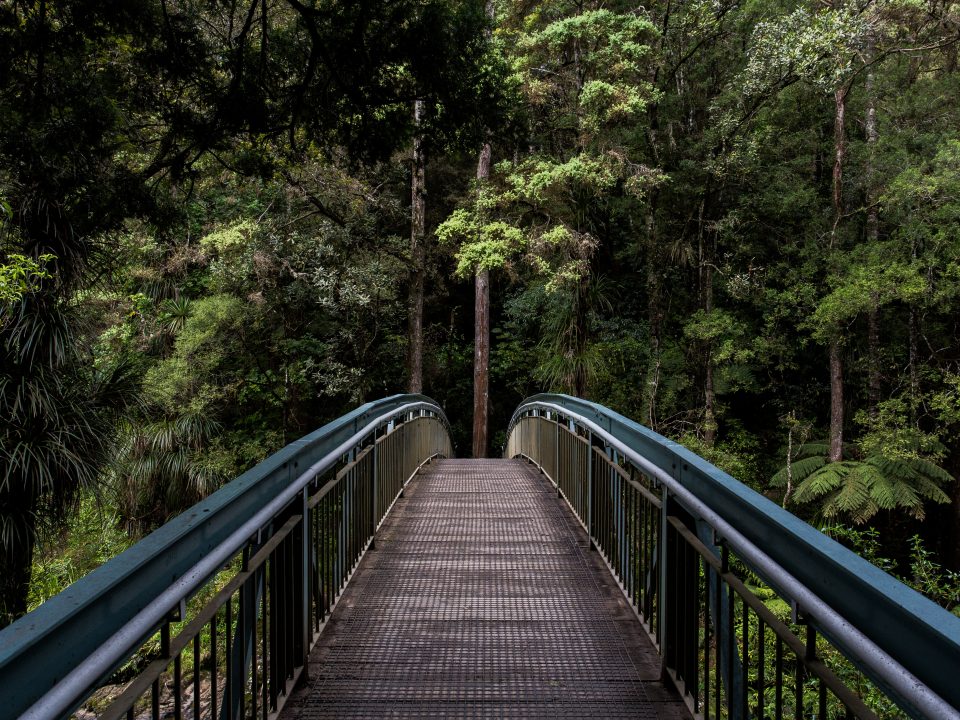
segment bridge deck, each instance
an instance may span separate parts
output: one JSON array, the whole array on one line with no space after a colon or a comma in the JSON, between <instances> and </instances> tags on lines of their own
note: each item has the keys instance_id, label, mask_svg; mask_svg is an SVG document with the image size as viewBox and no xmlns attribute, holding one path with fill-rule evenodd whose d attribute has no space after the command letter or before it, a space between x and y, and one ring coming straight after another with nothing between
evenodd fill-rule
<instances>
[{"instance_id":1,"label":"bridge deck","mask_svg":"<svg viewBox=\"0 0 960 720\"><path fill-rule=\"evenodd\" d=\"M377 536L376 548L365 557L310 659L309 678L284 709L283 718L518 717L634 718L689 717L681 701L659 683L659 659L605 567L587 545L586 535L554 491L531 466L518 460L447 460L427 466L395 508Z\"/></svg>"}]
</instances>

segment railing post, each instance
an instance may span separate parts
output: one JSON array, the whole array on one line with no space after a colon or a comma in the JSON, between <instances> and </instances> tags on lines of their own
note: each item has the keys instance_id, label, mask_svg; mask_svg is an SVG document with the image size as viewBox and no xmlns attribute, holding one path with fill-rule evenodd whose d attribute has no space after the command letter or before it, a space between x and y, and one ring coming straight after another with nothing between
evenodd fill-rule
<instances>
[{"instance_id":1,"label":"railing post","mask_svg":"<svg viewBox=\"0 0 960 720\"><path fill-rule=\"evenodd\" d=\"M666 666L667 628L669 620L667 605L668 601L667 594L667 566L668 558L667 547L668 529L669 525L667 520L668 512L669 495L666 485L661 484L660 533L657 551L659 568L658 596L658 618L657 639L660 645L662 674L666 677Z\"/></svg>"},{"instance_id":2,"label":"railing post","mask_svg":"<svg viewBox=\"0 0 960 720\"><path fill-rule=\"evenodd\" d=\"M556 439L555 444L555 452L556 460L554 470L554 479L557 491L557 496L561 498L562 494L560 487L560 417L555 415L554 417L555 431L556 431L555 435Z\"/></svg>"},{"instance_id":3,"label":"railing post","mask_svg":"<svg viewBox=\"0 0 960 720\"><path fill-rule=\"evenodd\" d=\"M593 533L593 435L592 431L588 431L587 438L587 524L587 528L590 550L596 550Z\"/></svg>"},{"instance_id":4,"label":"railing post","mask_svg":"<svg viewBox=\"0 0 960 720\"><path fill-rule=\"evenodd\" d=\"M303 678L307 678L307 657L310 645L309 640L310 629L309 622L310 585L309 581L311 561L310 551L309 512L309 486L305 486L301 493L301 521L299 525L300 535L300 584L298 588L300 597L299 638L301 645L297 654L303 665Z\"/></svg>"},{"instance_id":5,"label":"railing post","mask_svg":"<svg viewBox=\"0 0 960 720\"><path fill-rule=\"evenodd\" d=\"M535 430L534 451L536 454L536 462L542 473L543 460L542 456L541 431L541 411L536 411L534 423Z\"/></svg>"},{"instance_id":6,"label":"railing post","mask_svg":"<svg viewBox=\"0 0 960 720\"><path fill-rule=\"evenodd\" d=\"M403 499L405 490L406 444L406 423L401 423L395 430L401 433L399 440L397 444L399 448L399 492L398 497Z\"/></svg>"},{"instance_id":7,"label":"railing post","mask_svg":"<svg viewBox=\"0 0 960 720\"><path fill-rule=\"evenodd\" d=\"M224 698L224 708L230 708L231 717L241 717L243 712L244 690L247 678L253 670L252 665L253 650L257 613L256 576L252 576L244 582L239 591L236 630L233 636L233 643L225 650L231 654L231 694L229 698ZM248 563L252 549L248 546L243 549L241 556L241 566L244 571L248 569ZM226 628L229 637L230 628Z\"/></svg>"},{"instance_id":8,"label":"railing post","mask_svg":"<svg viewBox=\"0 0 960 720\"><path fill-rule=\"evenodd\" d=\"M371 534L369 546L371 550L375 549L375 539L378 519L378 451L377 433L374 429L373 438L373 447L371 453L372 462L371 479Z\"/></svg>"}]
</instances>

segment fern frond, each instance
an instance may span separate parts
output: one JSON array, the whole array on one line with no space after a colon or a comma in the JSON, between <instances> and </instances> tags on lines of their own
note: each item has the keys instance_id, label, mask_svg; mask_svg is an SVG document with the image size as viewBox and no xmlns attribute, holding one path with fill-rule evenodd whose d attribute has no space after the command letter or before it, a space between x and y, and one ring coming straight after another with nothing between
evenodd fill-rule
<instances>
[{"instance_id":1,"label":"fern frond","mask_svg":"<svg viewBox=\"0 0 960 720\"><path fill-rule=\"evenodd\" d=\"M862 524L866 522L871 518L880 510L872 498L868 498L868 501L855 512L851 514L851 518L855 524Z\"/></svg>"},{"instance_id":2,"label":"fern frond","mask_svg":"<svg viewBox=\"0 0 960 720\"><path fill-rule=\"evenodd\" d=\"M929 500L941 504L945 504L951 501L950 496L935 482L925 477L921 477L916 481L915 486L918 493Z\"/></svg>"},{"instance_id":3,"label":"fern frond","mask_svg":"<svg viewBox=\"0 0 960 720\"><path fill-rule=\"evenodd\" d=\"M924 477L940 484L952 483L956 480L949 472L932 462L922 458L914 458L903 462L910 465L913 470L917 472L920 476Z\"/></svg>"},{"instance_id":4,"label":"fern frond","mask_svg":"<svg viewBox=\"0 0 960 720\"><path fill-rule=\"evenodd\" d=\"M875 480L869 469L860 464L849 468L843 483L836 496L835 501L839 509L854 516L858 515L859 511L871 502L871 487Z\"/></svg>"},{"instance_id":5,"label":"fern frond","mask_svg":"<svg viewBox=\"0 0 960 720\"><path fill-rule=\"evenodd\" d=\"M795 499L799 502L806 502L820 497L840 487L849 470L849 462L828 463L810 473L811 474L796 486Z\"/></svg>"},{"instance_id":6,"label":"fern frond","mask_svg":"<svg viewBox=\"0 0 960 720\"><path fill-rule=\"evenodd\" d=\"M795 483L801 482L805 479L812 473L824 466L828 462L825 456L814 456L793 462L791 466L793 481ZM786 486L788 474L786 466L771 477L770 484L774 487L781 487Z\"/></svg>"},{"instance_id":7,"label":"fern frond","mask_svg":"<svg viewBox=\"0 0 960 720\"><path fill-rule=\"evenodd\" d=\"M799 459L809 458L815 456L821 456L825 458L829 456L830 448L830 444L827 440L821 441L818 440L802 444L798 448L796 457Z\"/></svg>"},{"instance_id":8,"label":"fern frond","mask_svg":"<svg viewBox=\"0 0 960 720\"><path fill-rule=\"evenodd\" d=\"M915 489L912 485L905 483L896 483L893 488L896 505L911 510L918 508L922 508L922 501Z\"/></svg>"}]
</instances>

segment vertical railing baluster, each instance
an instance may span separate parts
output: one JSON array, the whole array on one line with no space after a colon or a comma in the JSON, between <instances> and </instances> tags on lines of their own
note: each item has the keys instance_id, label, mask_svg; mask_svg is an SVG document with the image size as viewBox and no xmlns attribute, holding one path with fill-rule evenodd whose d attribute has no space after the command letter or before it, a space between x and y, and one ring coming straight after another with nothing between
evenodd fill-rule
<instances>
[{"instance_id":1,"label":"vertical railing baluster","mask_svg":"<svg viewBox=\"0 0 960 720\"><path fill-rule=\"evenodd\" d=\"M592 432L588 430L587 435L586 456L587 454L587 477L586 490L587 496L586 500L587 532L589 540L589 546L591 550L596 549L594 538L594 529L593 506L594 502L593 493L593 470L592 447Z\"/></svg>"},{"instance_id":2,"label":"vertical railing baluster","mask_svg":"<svg viewBox=\"0 0 960 720\"><path fill-rule=\"evenodd\" d=\"M262 570L262 583L263 587L261 621L262 653L263 663L261 675L262 681L262 708L263 720L266 720L268 714L271 709L271 646L270 629L272 625L270 621L270 612L272 608L272 598L270 594L269 571L270 556L268 556L264 563Z\"/></svg>"},{"instance_id":3,"label":"vertical railing baluster","mask_svg":"<svg viewBox=\"0 0 960 720\"><path fill-rule=\"evenodd\" d=\"M182 710L182 698L181 694L182 684L182 666L180 652L174 658L173 686L174 706L174 716L175 720L182 720L183 715Z\"/></svg>"},{"instance_id":4,"label":"vertical railing baluster","mask_svg":"<svg viewBox=\"0 0 960 720\"><path fill-rule=\"evenodd\" d=\"M228 719L234 717L234 708L233 659L233 649L230 638L233 636L232 607L232 597L228 597L225 604L225 646L224 650L225 662L225 690L223 700L223 711L224 717Z\"/></svg>"},{"instance_id":5,"label":"vertical railing baluster","mask_svg":"<svg viewBox=\"0 0 960 720\"><path fill-rule=\"evenodd\" d=\"M295 529L300 541L298 579L298 593L300 605L298 616L299 620L299 645L297 653L297 666L302 666L305 679L307 671L307 655L310 645L309 607L310 601L310 585L309 581L312 549L308 530L310 514L308 486L304 486L301 492L301 499L300 508L301 518Z\"/></svg>"},{"instance_id":6,"label":"vertical railing baluster","mask_svg":"<svg viewBox=\"0 0 960 720\"><path fill-rule=\"evenodd\" d=\"M657 603L658 615L656 636L660 645L661 654L665 652L666 631L669 621L668 615L667 582L667 565L668 559L667 548L669 499L666 485L661 485L661 499L659 536L657 542L659 549L658 557L659 571L659 581L657 591Z\"/></svg>"},{"instance_id":7,"label":"vertical railing baluster","mask_svg":"<svg viewBox=\"0 0 960 720\"><path fill-rule=\"evenodd\" d=\"M722 610L722 581L721 572L715 570L716 580L714 584L715 589L714 622L715 649L714 656L715 693L714 697L715 711L715 717L720 720L722 704L722 694L726 685L723 681L723 665L721 661L722 645L721 638L723 637L722 626L724 621ZM722 550L722 564L721 571L725 568L727 556L726 551L726 545Z\"/></svg>"},{"instance_id":8,"label":"vertical railing baluster","mask_svg":"<svg viewBox=\"0 0 960 720\"><path fill-rule=\"evenodd\" d=\"M194 718L199 719L201 710L201 655L200 651L201 631L198 631L193 640L193 710Z\"/></svg>"},{"instance_id":9,"label":"vertical railing baluster","mask_svg":"<svg viewBox=\"0 0 960 720\"><path fill-rule=\"evenodd\" d=\"M749 610L745 596L742 600L742 616L741 621L742 625L741 676L741 703L742 711L746 717L749 712L748 696L749 680Z\"/></svg>"},{"instance_id":10,"label":"vertical railing baluster","mask_svg":"<svg viewBox=\"0 0 960 720\"><path fill-rule=\"evenodd\" d=\"M710 670L711 666L710 659L711 637L710 584L709 580L712 567L704 559L703 582L703 601L702 605L704 616L703 624L704 632L704 658L703 683L704 689L703 702L704 720L709 720L710 716Z\"/></svg>"},{"instance_id":11,"label":"vertical railing baluster","mask_svg":"<svg viewBox=\"0 0 960 720\"><path fill-rule=\"evenodd\" d=\"M775 716L778 720L782 720L783 716L783 683L784 679L783 666L783 640L778 634L776 640L775 663Z\"/></svg>"},{"instance_id":12,"label":"vertical railing baluster","mask_svg":"<svg viewBox=\"0 0 960 720\"><path fill-rule=\"evenodd\" d=\"M756 715L758 720L763 720L765 707L765 624L763 618L758 616L758 664L757 687L758 698Z\"/></svg>"},{"instance_id":13,"label":"vertical railing baluster","mask_svg":"<svg viewBox=\"0 0 960 720\"><path fill-rule=\"evenodd\" d=\"M217 613L218 611L213 614L210 623L211 653L210 657L211 667L210 673L211 691L211 716L212 720L216 720L218 716L217 710L218 700L217 656Z\"/></svg>"}]
</instances>

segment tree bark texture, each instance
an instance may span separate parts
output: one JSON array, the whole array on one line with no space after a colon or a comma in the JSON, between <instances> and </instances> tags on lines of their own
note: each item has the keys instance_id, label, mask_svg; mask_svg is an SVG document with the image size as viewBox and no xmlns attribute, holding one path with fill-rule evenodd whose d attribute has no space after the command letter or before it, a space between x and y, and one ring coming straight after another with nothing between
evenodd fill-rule
<instances>
[{"instance_id":1,"label":"tree bark texture","mask_svg":"<svg viewBox=\"0 0 960 720\"><path fill-rule=\"evenodd\" d=\"M414 137L413 150L411 221L411 258L412 268L409 295L409 323L408 390L412 393L420 393L423 389L423 316L425 273L425 206L426 202L425 181L425 159L422 140L419 130L422 110L422 100L416 100L414 107L414 120L418 129Z\"/></svg>"},{"instance_id":2,"label":"tree bark texture","mask_svg":"<svg viewBox=\"0 0 960 720\"><path fill-rule=\"evenodd\" d=\"M830 441L829 458L830 462L837 462L842 460L843 454L842 450L844 414L843 398L844 392L840 339L834 339L830 341L829 352L830 400L831 409L830 416Z\"/></svg>"},{"instance_id":3,"label":"tree bark texture","mask_svg":"<svg viewBox=\"0 0 960 720\"><path fill-rule=\"evenodd\" d=\"M489 414L489 364L490 342L490 307L489 270L479 270L475 277L475 336L473 424L472 447L473 457L482 458L487 457ZM491 144L485 143L480 153L476 176L479 183L485 183L489 178L492 152Z\"/></svg>"},{"instance_id":4,"label":"tree bark texture","mask_svg":"<svg viewBox=\"0 0 960 720\"><path fill-rule=\"evenodd\" d=\"M841 337L831 338L829 345L830 407L829 462L839 462L843 456L844 393L841 348ZM834 213L834 220L830 244L832 249L836 241L836 232L842 218L842 191L843 165L846 153L845 132L845 106L848 87L844 86L835 90L835 112L834 141L835 159L833 171L833 186L832 201Z\"/></svg>"},{"instance_id":5,"label":"tree bark texture","mask_svg":"<svg viewBox=\"0 0 960 720\"><path fill-rule=\"evenodd\" d=\"M842 192L843 166L846 154L845 125L846 97L849 89L845 86L835 90L835 109L834 142L835 160L833 170L833 194L832 198L834 213L834 221L831 238L831 248L835 241L836 232L842 217Z\"/></svg>"},{"instance_id":6,"label":"tree bark texture","mask_svg":"<svg viewBox=\"0 0 960 720\"><path fill-rule=\"evenodd\" d=\"M472 453L475 458L487 458L489 415L489 364L490 342L490 303L489 270L479 270L475 276L475 333ZM489 142L485 142L479 154L476 177L479 185L489 180L492 148ZM487 17L492 23L495 18L495 9L493 0L487 0L485 10ZM491 40L490 27L486 32L486 39Z\"/></svg>"},{"instance_id":7,"label":"tree bark texture","mask_svg":"<svg viewBox=\"0 0 960 720\"><path fill-rule=\"evenodd\" d=\"M475 276L475 342L474 365L474 416L472 449L474 458L487 458L488 438L489 384L490 314L489 270L481 270Z\"/></svg>"}]
</instances>

